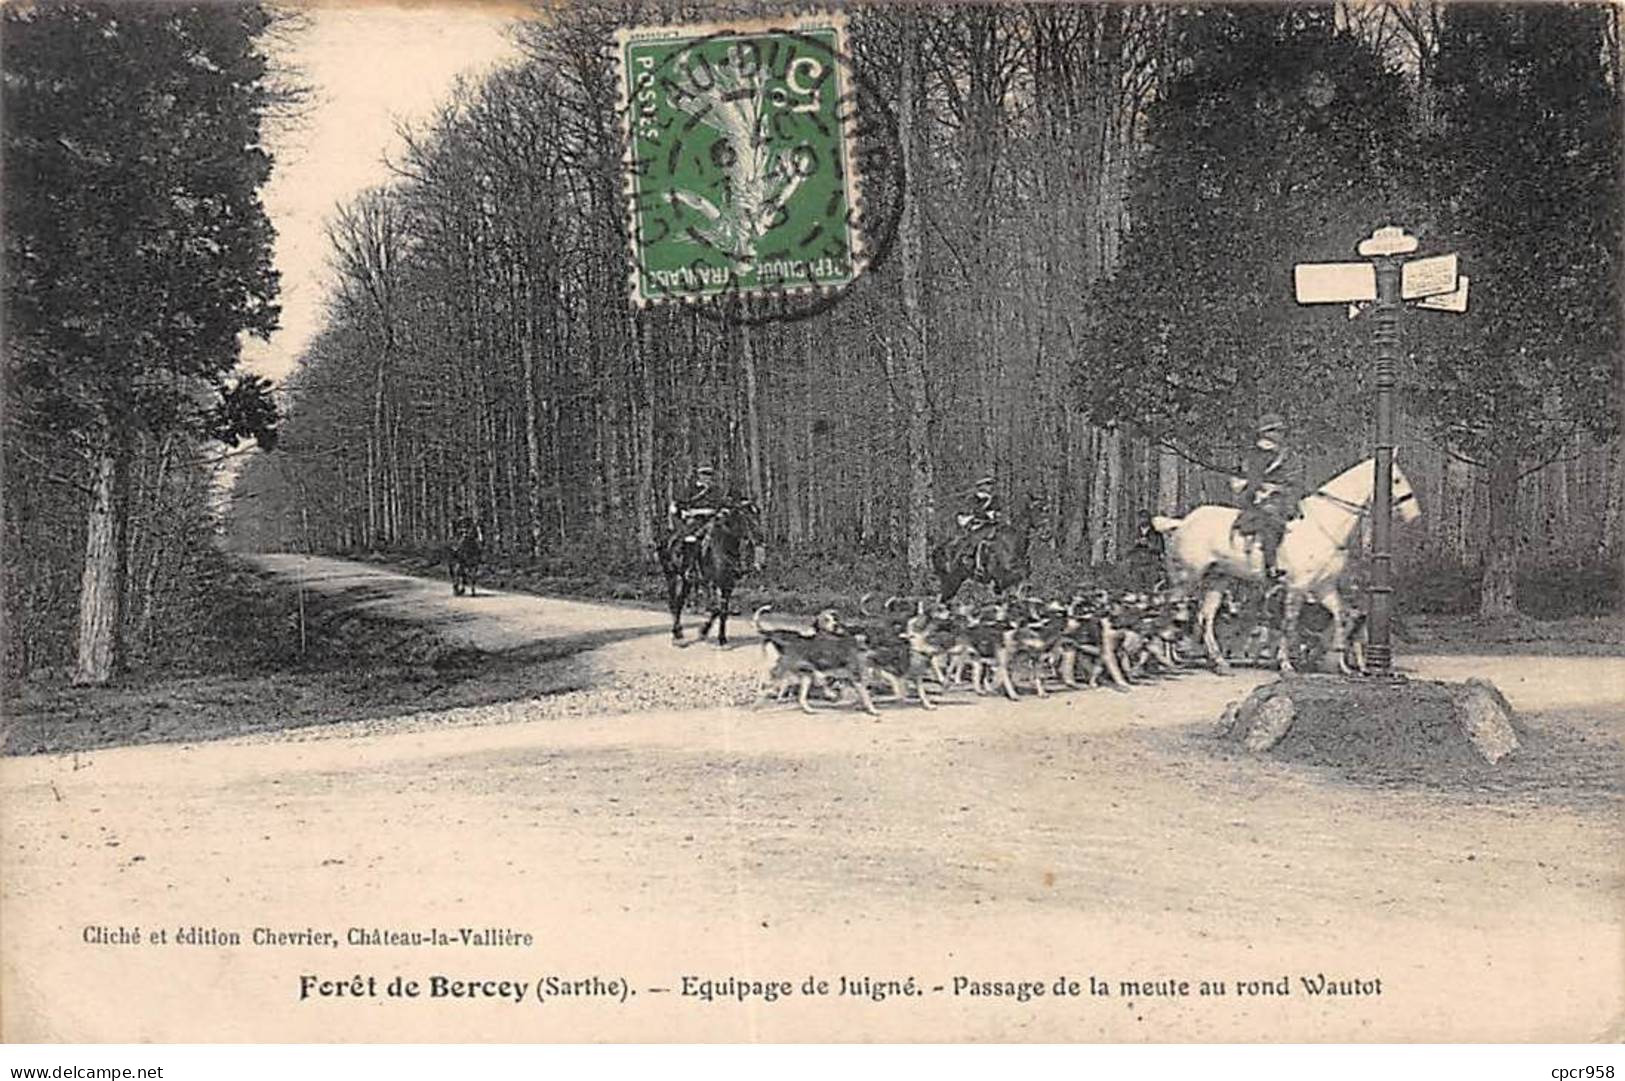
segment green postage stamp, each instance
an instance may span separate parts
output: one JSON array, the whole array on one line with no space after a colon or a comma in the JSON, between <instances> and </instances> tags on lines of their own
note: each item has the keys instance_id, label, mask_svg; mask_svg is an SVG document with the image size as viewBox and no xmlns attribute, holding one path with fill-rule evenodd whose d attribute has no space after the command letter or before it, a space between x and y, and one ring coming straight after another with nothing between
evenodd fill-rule
<instances>
[{"instance_id":1,"label":"green postage stamp","mask_svg":"<svg viewBox=\"0 0 1625 1081\"><path fill-rule=\"evenodd\" d=\"M849 284L862 270L859 181L854 154L854 108L842 18L826 15L736 26L714 24L626 29L616 35L626 141L625 174L633 297L638 303L833 290Z\"/></svg>"}]
</instances>

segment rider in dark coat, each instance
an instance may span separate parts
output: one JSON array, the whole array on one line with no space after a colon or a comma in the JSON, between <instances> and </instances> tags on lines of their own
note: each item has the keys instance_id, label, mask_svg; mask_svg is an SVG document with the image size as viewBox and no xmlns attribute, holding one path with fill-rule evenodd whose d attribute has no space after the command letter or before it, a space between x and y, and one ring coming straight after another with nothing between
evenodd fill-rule
<instances>
[{"instance_id":1,"label":"rider in dark coat","mask_svg":"<svg viewBox=\"0 0 1625 1081\"><path fill-rule=\"evenodd\" d=\"M728 497L721 484L716 481L713 468L707 464L695 468L693 481L673 499L669 511L674 532L681 534L683 543L695 543L706 525L727 503Z\"/></svg>"},{"instance_id":2,"label":"rider in dark coat","mask_svg":"<svg viewBox=\"0 0 1625 1081\"><path fill-rule=\"evenodd\" d=\"M995 479L989 475L978 480L971 491L971 506L969 510L961 513L958 518L960 525L973 535L995 527L1003 521L1003 509L994 487Z\"/></svg>"},{"instance_id":3,"label":"rider in dark coat","mask_svg":"<svg viewBox=\"0 0 1625 1081\"><path fill-rule=\"evenodd\" d=\"M476 519L468 515L462 515L455 521L452 536L453 548L461 554L477 554L483 542L483 533Z\"/></svg>"},{"instance_id":4,"label":"rider in dark coat","mask_svg":"<svg viewBox=\"0 0 1625 1081\"><path fill-rule=\"evenodd\" d=\"M956 520L964 532L965 541L975 558L975 562L979 567L982 549L995 535L998 528L1005 520L1003 508L995 489L995 477L985 476L977 481L970 492L971 502L969 509L958 514Z\"/></svg>"},{"instance_id":5,"label":"rider in dark coat","mask_svg":"<svg viewBox=\"0 0 1625 1081\"><path fill-rule=\"evenodd\" d=\"M1262 546L1267 577L1274 578L1282 575L1276 561L1287 523L1298 514L1298 489L1291 453L1285 441L1285 421L1280 415L1271 413L1260 418L1254 443L1245 452L1241 476L1232 480L1232 488L1238 492L1241 509L1234 528L1243 536L1257 536Z\"/></svg>"},{"instance_id":6,"label":"rider in dark coat","mask_svg":"<svg viewBox=\"0 0 1625 1081\"><path fill-rule=\"evenodd\" d=\"M1160 562L1165 550L1165 537L1153 527L1151 513L1146 510L1140 510L1137 519L1136 537L1133 545L1134 549L1147 551Z\"/></svg>"},{"instance_id":7,"label":"rider in dark coat","mask_svg":"<svg viewBox=\"0 0 1625 1081\"><path fill-rule=\"evenodd\" d=\"M746 557L759 571L764 565L765 551L758 535L759 510L749 498L736 498L716 478L714 469L707 464L695 468L693 481L672 500L668 510L673 532L669 544L677 549L683 566L691 566L698 555L698 541L720 512L726 508L736 511L747 553Z\"/></svg>"}]
</instances>

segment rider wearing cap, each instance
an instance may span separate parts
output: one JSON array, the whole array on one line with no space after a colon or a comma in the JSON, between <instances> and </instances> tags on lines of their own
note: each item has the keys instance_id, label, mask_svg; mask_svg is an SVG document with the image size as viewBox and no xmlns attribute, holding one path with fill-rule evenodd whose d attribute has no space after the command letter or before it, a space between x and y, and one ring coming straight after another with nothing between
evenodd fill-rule
<instances>
[{"instance_id":1,"label":"rider wearing cap","mask_svg":"<svg viewBox=\"0 0 1625 1081\"><path fill-rule=\"evenodd\" d=\"M985 530L996 527L1002 520L1003 514L994 485L995 481L992 476L985 476L977 481L970 492L971 507L957 516L958 524L973 536Z\"/></svg>"},{"instance_id":2,"label":"rider wearing cap","mask_svg":"<svg viewBox=\"0 0 1625 1081\"><path fill-rule=\"evenodd\" d=\"M690 544L696 541L706 525L726 503L727 497L722 487L715 479L715 471L711 466L702 464L695 468L692 482L672 500L668 510L675 532L680 534L683 543Z\"/></svg>"},{"instance_id":3,"label":"rider wearing cap","mask_svg":"<svg viewBox=\"0 0 1625 1081\"><path fill-rule=\"evenodd\" d=\"M477 545L483 542L483 533L477 520L474 516L465 513L460 515L454 522L452 533L454 546L460 549L470 544Z\"/></svg>"},{"instance_id":4,"label":"rider wearing cap","mask_svg":"<svg viewBox=\"0 0 1625 1081\"><path fill-rule=\"evenodd\" d=\"M982 550L1004 520L1003 509L994 486L995 478L991 476L984 476L977 481L969 493L971 500L970 508L957 514L956 520L965 533L965 541L971 547L979 566Z\"/></svg>"},{"instance_id":5,"label":"rider wearing cap","mask_svg":"<svg viewBox=\"0 0 1625 1081\"><path fill-rule=\"evenodd\" d=\"M1260 417L1254 442L1245 452L1241 476L1231 479L1232 489L1238 492L1241 509L1234 528L1242 536L1257 536L1262 546L1266 572L1269 578L1280 577L1282 573L1277 564L1278 553L1288 521L1297 515L1296 487L1291 480L1292 466L1289 450L1285 442L1286 424L1280 414L1268 413Z\"/></svg>"}]
</instances>

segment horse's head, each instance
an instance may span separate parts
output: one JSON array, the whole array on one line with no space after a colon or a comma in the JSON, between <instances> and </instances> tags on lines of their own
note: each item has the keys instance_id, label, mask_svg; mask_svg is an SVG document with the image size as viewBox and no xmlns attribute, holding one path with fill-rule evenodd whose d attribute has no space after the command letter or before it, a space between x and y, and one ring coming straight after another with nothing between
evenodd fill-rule
<instances>
[{"instance_id":1,"label":"horse's head","mask_svg":"<svg viewBox=\"0 0 1625 1081\"><path fill-rule=\"evenodd\" d=\"M758 544L758 520L755 507L747 498L719 508L704 535L704 545L719 552L729 561L736 562L743 557L745 544Z\"/></svg>"},{"instance_id":2,"label":"horse's head","mask_svg":"<svg viewBox=\"0 0 1625 1081\"><path fill-rule=\"evenodd\" d=\"M1421 510L1416 494L1396 458L1392 470L1392 507L1403 522L1413 522L1421 516Z\"/></svg>"},{"instance_id":3,"label":"horse's head","mask_svg":"<svg viewBox=\"0 0 1625 1081\"><path fill-rule=\"evenodd\" d=\"M1336 500L1370 507L1375 477L1374 459L1367 459L1346 470L1321 487L1318 491ZM1414 521L1422 514L1415 492L1399 464L1396 453L1392 467L1391 507L1404 522Z\"/></svg>"}]
</instances>

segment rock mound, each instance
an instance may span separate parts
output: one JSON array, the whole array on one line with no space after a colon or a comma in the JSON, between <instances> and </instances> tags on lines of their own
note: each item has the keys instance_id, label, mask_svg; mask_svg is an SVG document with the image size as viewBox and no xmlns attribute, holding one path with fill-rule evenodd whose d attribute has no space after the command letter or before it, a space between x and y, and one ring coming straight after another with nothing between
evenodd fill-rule
<instances>
[{"instance_id":1,"label":"rock mound","mask_svg":"<svg viewBox=\"0 0 1625 1081\"><path fill-rule=\"evenodd\" d=\"M1460 684L1426 681L1383 683L1323 675L1293 675L1255 689L1246 699L1228 706L1219 724L1219 737L1241 744L1249 751L1371 775L1443 775L1491 768L1517 752L1526 730L1496 686L1478 678Z\"/></svg>"}]
</instances>

